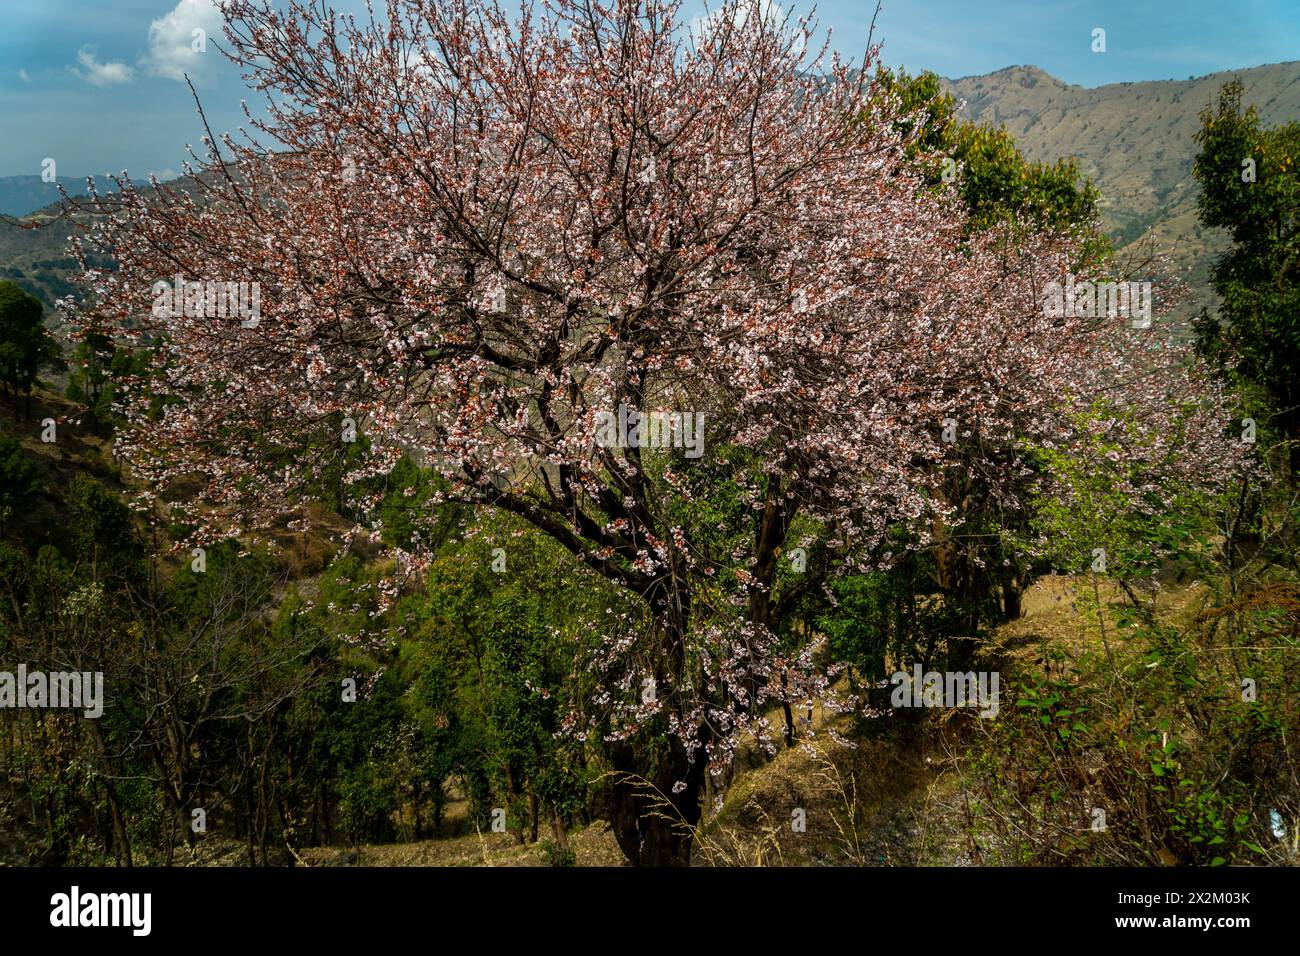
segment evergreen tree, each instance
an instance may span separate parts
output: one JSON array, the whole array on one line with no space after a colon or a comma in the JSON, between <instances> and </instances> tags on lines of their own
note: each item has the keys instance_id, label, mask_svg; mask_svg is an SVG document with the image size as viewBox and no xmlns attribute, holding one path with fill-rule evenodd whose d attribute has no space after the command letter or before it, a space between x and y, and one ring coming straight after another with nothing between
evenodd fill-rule
<instances>
[{"instance_id":1,"label":"evergreen tree","mask_svg":"<svg viewBox=\"0 0 1300 956\"><path fill-rule=\"evenodd\" d=\"M19 398L26 398L25 414L31 415L31 392L42 370L62 367L61 352L57 343L42 323L43 307L40 302L11 281L2 281L0 285L0 386L10 398L17 410Z\"/></svg>"},{"instance_id":2,"label":"evergreen tree","mask_svg":"<svg viewBox=\"0 0 1300 956\"><path fill-rule=\"evenodd\" d=\"M1217 104L1201 112L1201 128L1195 137L1200 149L1192 170L1202 190L1198 202L1200 220L1205 226L1229 229L1233 245L1214 267L1211 282L1221 301L1217 315L1203 314L1196 324L1199 347L1242 385L1261 393L1271 409L1274 427L1289 446L1289 471L1293 477L1300 469L1300 163L1300 123L1293 122L1271 129L1262 129L1254 106L1242 110L1243 84L1237 79L1223 86Z\"/></svg>"}]
</instances>

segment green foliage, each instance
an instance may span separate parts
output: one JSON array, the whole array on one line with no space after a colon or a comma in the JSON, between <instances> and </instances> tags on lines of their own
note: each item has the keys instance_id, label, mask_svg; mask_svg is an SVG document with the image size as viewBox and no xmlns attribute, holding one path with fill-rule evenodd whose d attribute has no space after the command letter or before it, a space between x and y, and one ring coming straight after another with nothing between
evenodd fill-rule
<instances>
[{"instance_id":1,"label":"green foliage","mask_svg":"<svg viewBox=\"0 0 1300 956\"><path fill-rule=\"evenodd\" d=\"M927 600L929 588L922 568L925 558L909 553L898 564L886 571L843 577L830 582L836 603L824 608L815 620L817 629L827 636L833 659L853 664L861 673L874 679L885 672L886 660L927 662L932 658L935 641L950 625L950 617L942 602Z\"/></svg>"},{"instance_id":2,"label":"green foliage","mask_svg":"<svg viewBox=\"0 0 1300 956\"><path fill-rule=\"evenodd\" d=\"M553 867L576 867L576 855L571 847L562 846L551 840L543 840L541 846L547 865Z\"/></svg>"},{"instance_id":3,"label":"green foliage","mask_svg":"<svg viewBox=\"0 0 1300 956\"><path fill-rule=\"evenodd\" d=\"M1138 433L1126 412L1097 404L1078 417L1076 424L1089 443L1083 449L1037 448L1033 452L1046 479L1045 489L1034 496L1029 534L1033 538L1019 543L1053 567L1067 573L1088 573L1101 550L1107 577L1126 580L1148 576L1174 555L1188 567L1206 569L1209 549L1206 540L1213 531L1214 504L1204 494L1170 487L1164 500L1153 491L1141 491L1147 484L1144 464L1139 456L1126 455L1120 443L1122 432L1125 446L1133 449Z\"/></svg>"},{"instance_id":4,"label":"green foliage","mask_svg":"<svg viewBox=\"0 0 1300 956\"><path fill-rule=\"evenodd\" d=\"M10 516L27 508L40 490L36 466L15 437L0 434L0 533L2 533Z\"/></svg>"},{"instance_id":5,"label":"green foliage","mask_svg":"<svg viewBox=\"0 0 1300 956\"><path fill-rule=\"evenodd\" d=\"M61 351L56 341L43 325L43 307L40 301L27 294L13 281L1 281L0 286L0 384L12 397L16 407L19 396L29 397L41 370L62 367Z\"/></svg>"},{"instance_id":6,"label":"green foliage","mask_svg":"<svg viewBox=\"0 0 1300 956\"><path fill-rule=\"evenodd\" d=\"M66 397L85 406L96 428L111 421L116 384L129 377L146 377L148 373L148 355L142 352L134 354L128 350L120 349L109 335L101 330L88 330L74 349L69 365L68 383L65 392Z\"/></svg>"},{"instance_id":7,"label":"green foliage","mask_svg":"<svg viewBox=\"0 0 1300 956\"><path fill-rule=\"evenodd\" d=\"M142 549L130 509L117 495L100 483L83 474L77 474L67 490L67 505L72 522L72 534L77 557L86 563L91 580L111 580L118 583L124 583L139 573Z\"/></svg>"},{"instance_id":8,"label":"green foliage","mask_svg":"<svg viewBox=\"0 0 1300 956\"><path fill-rule=\"evenodd\" d=\"M896 125L903 134L916 136L909 148L909 158L920 163L927 182L938 190L953 182L968 211L970 231L984 231L1022 219L1038 227L1068 232L1086 240L1082 262L1094 261L1110 254L1110 244L1098 231L1098 189L1082 178L1074 159L1061 159L1053 163L1026 161L1011 135L1003 127L993 128L958 119L955 98L943 91L939 77L928 70L913 77L901 69L895 72L882 68L879 73L882 95L898 96L903 116ZM945 168L947 158L955 164Z\"/></svg>"},{"instance_id":9,"label":"green foliage","mask_svg":"<svg viewBox=\"0 0 1300 956\"><path fill-rule=\"evenodd\" d=\"M414 536L415 516L430 509L430 497L436 490L441 490L443 483L431 468L422 468L415 464L409 455L403 455L381 483L376 481L376 490L383 496L375 510L380 526L380 538L386 545L410 549L416 544ZM432 539L420 543L436 551L445 544L466 516L465 509L444 505L440 510L440 519L434 529Z\"/></svg>"},{"instance_id":10,"label":"green foliage","mask_svg":"<svg viewBox=\"0 0 1300 956\"><path fill-rule=\"evenodd\" d=\"M475 812L484 823L492 806L505 806L511 826L526 825L535 839L539 814L569 820L585 806L586 789L594 774L579 740L558 733L568 712L584 700L591 679L574 672L574 662L589 645L609 603L617 599L611 585L582 568L554 542L512 518L490 514L477 523L475 536L447 544L432 569L427 618L418 634L436 634L442 652L452 657L447 669L456 674L468 747L461 757ZM496 547L504 551L504 571L493 571Z\"/></svg>"},{"instance_id":11,"label":"green foliage","mask_svg":"<svg viewBox=\"0 0 1300 956\"><path fill-rule=\"evenodd\" d=\"M1004 698L1015 703L995 720L979 723L980 738L970 765L977 794L992 809L983 825L998 833L1005 863L1095 863L1131 865L1254 863L1281 854L1271 830L1273 813L1292 821L1300 810L1300 797L1290 776L1296 716L1287 703L1300 689L1287 661L1294 648L1254 631L1252 649L1226 635L1128 619L1125 645L1114 662L1092 652L1072 657L1058 650L1004 682ZM1269 692L1252 701L1243 700L1238 672L1243 667ZM1104 811L1105 829L1095 829L1094 808Z\"/></svg>"},{"instance_id":12,"label":"green foliage","mask_svg":"<svg viewBox=\"0 0 1300 956\"><path fill-rule=\"evenodd\" d=\"M372 481L356 482L351 473L367 460L366 455L370 447L370 440L358 426L353 440L342 440L346 415L340 412L329 414L301 433L301 450L281 445L258 449L257 453L275 457L283 461L287 468L297 465L300 456L321 462L310 477L305 489L305 494L322 502L329 508L342 516L353 519L362 518L364 509L357 506L357 497L385 493ZM385 484L397 481L391 475Z\"/></svg>"},{"instance_id":13,"label":"green foliage","mask_svg":"<svg viewBox=\"0 0 1300 956\"><path fill-rule=\"evenodd\" d=\"M1198 203L1200 221L1204 226L1228 229L1233 246L1213 267L1212 283L1222 302L1217 316L1203 314L1196 324L1199 347L1226 371L1247 384L1262 389L1279 419L1280 429L1291 442L1300 442L1300 219L1300 121L1269 129L1262 129L1254 106L1242 111L1243 84L1236 79L1223 87L1217 104L1202 111L1193 171L1201 188ZM1292 445L1292 474L1300 461L1300 445Z\"/></svg>"}]
</instances>

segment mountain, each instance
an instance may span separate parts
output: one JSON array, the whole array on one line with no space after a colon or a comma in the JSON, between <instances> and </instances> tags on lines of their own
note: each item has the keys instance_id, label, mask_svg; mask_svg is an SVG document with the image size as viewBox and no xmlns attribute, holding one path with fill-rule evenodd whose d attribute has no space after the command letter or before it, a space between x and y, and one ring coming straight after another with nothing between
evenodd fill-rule
<instances>
[{"instance_id":1,"label":"mountain","mask_svg":"<svg viewBox=\"0 0 1300 956\"><path fill-rule=\"evenodd\" d=\"M58 298L73 295L77 290L72 281L79 271L77 263L68 253L68 242L74 230L72 223L61 216L62 206L57 184L42 182L40 175L0 177L0 214L18 218L28 225L40 224L40 228L21 228L11 220L0 220L0 280L13 280L44 303L47 311L47 323L57 328L60 323L53 304ZM60 181L72 199L87 196L86 178L61 177ZM116 190L116 184L104 177L95 177L96 188L102 196ZM134 181L139 185L147 185L147 181Z\"/></svg>"},{"instance_id":2,"label":"mountain","mask_svg":"<svg viewBox=\"0 0 1300 956\"><path fill-rule=\"evenodd\" d=\"M944 81L947 88L964 105L963 116L979 123L1006 126L1029 159L1049 161L1062 157L1077 157L1080 169L1100 187L1104 226L1121 248L1152 228L1158 252L1166 252L1192 285L1193 298L1178 311L1185 315L1214 300L1208 285L1208 270L1215 257L1226 248L1227 238L1217 230L1203 230L1196 219L1196 185L1191 173L1199 111L1215 102L1221 85L1238 76L1244 81L1246 104L1255 104L1266 127L1300 119L1300 60L1183 80L1121 83L1092 88L1066 84L1034 66L1012 66L990 74Z\"/></svg>"},{"instance_id":3,"label":"mountain","mask_svg":"<svg viewBox=\"0 0 1300 956\"><path fill-rule=\"evenodd\" d=\"M24 217L26 224L44 220L47 224L40 228L20 228L10 220L0 220L0 280L12 280L45 305L47 323L57 329L60 323L54 308L55 299L75 294L76 288L71 282L78 270L76 261L66 251L73 229L69 222L55 218L57 207L37 216Z\"/></svg>"},{"instance_id":4,"label":"mountain","mask_svg":"<svg viewBox=\"0 0 1300 956\"><path fill-rule=\"evenodd\" d=\"M0 215L25 216L58 202L60 198L58 187L60 182L71 196L87 195L87 177L60 177L59 182L45 182L40 175L0 176ZM115 190L115 184L105 176L94 177L96 188L101 194Z\"/></svg>"},{"instance_id":5,"label":"mountain","mask_svg":"<svg viewBox=\"0 0 1300 956\"><path fill-rule=\"evenodd\" d=\"M18 216L26 215L60 199L56 182L45 182L40 175L0 176L0 214Z\"/></svg>"}]
</instances>

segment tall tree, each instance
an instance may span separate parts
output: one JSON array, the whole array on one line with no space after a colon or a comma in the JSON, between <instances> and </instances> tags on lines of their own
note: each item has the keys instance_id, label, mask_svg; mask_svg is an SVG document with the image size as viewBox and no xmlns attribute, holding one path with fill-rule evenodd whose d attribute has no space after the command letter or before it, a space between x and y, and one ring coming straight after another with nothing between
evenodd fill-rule
<instances>
[{"instance_id":1,"label":"tall tree","mask_svg":"<svg viewBox=\"0 0 1300 956\"><path fill-rule=\"evenodd\" d=\"M493 3L390 0L385 21L360 24L310 3L232 0L224 5L231 54L275 101L261 131L286 151L211 137L192 193L161 186L149 197L123 182L120 215L97 223L97 237L121 269L98 277L92 320L128 338L157 340L155 387L170 397L160 417L141 399L121 447L155 492L200 472L227 532L271 521L347 455L346 484L356 488L406 454L439 470L448 485L428 499L497 507L525 519L630 595L633 610L610 608L597 699L583 713L615 772L610 811L619 845L634 863L687 864L707 773L721 773L746 734L768 743L767 707L826 693L809 655L782 660L770 629L775 564L799 515L833 529L827 545L843 568L888 562L883 536L896 521L925 525L952 508L935 493L935 464L951 457L946 418L999 451L966 458L991 476L1016 474L1019 439L1070 442L1071 405L1103 390L1123 397L1142 428L1168 429L1166 395L1197 395L1174 350L1152 354L1123 318L1048 314L1041 291L1079 257L1075 236L1032 227L1012 246L968 229L959 199L933 191L905 161L910 140L866 68L853 70L815 43L815 27L748 0L732 0L691 30L674 0L561 0L511 16ZM701 491L707 481L728 484L754 519L728 554L708 547L712 532L681 518ZM258 282L261 315L252 323L187 286L183 310L155 309L154 283ZM660 448L633 416L660 410L687 414ZM401 565L423 571L431 556L413 534Z\"/></svg>"},{"instance_id":2,"label":"tall tree","mask_svg":"<svg viewBox=\"0 0 1300 956\"><path fill-rule=\"evenodd\" d=\"M73 350L65 396L85 405L96 430L109 420L113 393L112 374L118 357L112 337L99 330L89 328Z\"/></svg>"},{"instance_id":3,"label":"tall tree","mask_svg":"<svg viewBox=\"0 0 1300 956\"><path fill-rule=\"evenodd\" d=\"M1203 350L1246 384L1262 390L1271 405L1278 432L1287 443L1290 475L1300 474L1300 122L1294 121L1272 129L1262 129L1254 106L1243 109L1243 84L1236 78L1222 87L1217 103L1202 110L1196 141L1200 148L1192 169L1201 189L1198 201L1199 218L1204 225L1229 230L1233 245L1213 267L1212 283L1221 300L1217 315L1204 314L1197 324L1198 341Z\"/></svg>"},{"instance_id":4,"label":"tall tree","mask_svg":"<svg viewBox=\"0 0 1300 956\"><path fill-rule=\"evenodd\" d=\"M26 399L25 414L31 415L31 393L41 371L62 367L61 348L43 324L43 305L12 281L2 281L0 285L0 383L9 394L17 410L20 397Z\"/></svg>"},{"instance_id":5,"label":"tall tree","mask_svg":"<svg viewBox=\"0 0 1300 956\"><path fill-rule=\"evenodd\" d=\"M31 458L26 453L17 439L11 436L0 434L0 536L4 533L8 519L32 501L40 491L39 474Z\"/></svg>"}]
</instances>

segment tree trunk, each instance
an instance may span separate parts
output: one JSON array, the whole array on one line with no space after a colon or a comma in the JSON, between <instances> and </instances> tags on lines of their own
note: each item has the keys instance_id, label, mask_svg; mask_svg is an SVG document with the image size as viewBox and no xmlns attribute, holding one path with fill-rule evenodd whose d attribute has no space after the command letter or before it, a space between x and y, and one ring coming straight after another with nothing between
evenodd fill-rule
<instances>
[{"instance_id":1,"label":"tree trunk","mask_svg":"<svg viewBox=\"0 0 1300 956\"><path fill-rule=\"evenodd\" d=\"M689 866L694 832L701 818L701 798L706 761L697 753L694 763L688 760L685 747L674 738L659 756L655 767L647 773L633 746L625 743L619 745L612 756L617 776L611 789L612 822L616 840L627 859L635 866ZM674 794L674 785L681 780L686 788Z\"/></svg>"},{"instance_id":2,"label":"tree trunk","mask_svg":"<svg viewBox=\"0 0 1300 956\"><path fill-rule=\"evenodd\" d=\"M1003 616L1006 621L1018 620L1023 615L1021 582L1016 574L1009 574L1004 576L1002 581L1003 601Z\"/></svg>"},{"instance_id":3,"label":"tree trunk","mask_svg":"<svg viewBox=\"0 0 1300 956\"><path fill-rule=\"evenodd\" d=\"M651 745L648 741L658 734L645 734L636 741L626 740L612 744L610 755L614 773L609 792L612 825L617 842L630 863L637 866L689 866L694 832L702 816L702 795L708 756L708 732L704 730L692 757L679 737L668 734L666 743ZM656 687L661 689L665 709L655 723L659 734L666 730L666 715L673 712L681 719L685 708L681 688L685 680L686 644L690 597L683 574L679 576L675 568L670 580L646 596L656 615L658 636L662 647L663 672L655 675Z\"/></svg>"}]
</instances>

